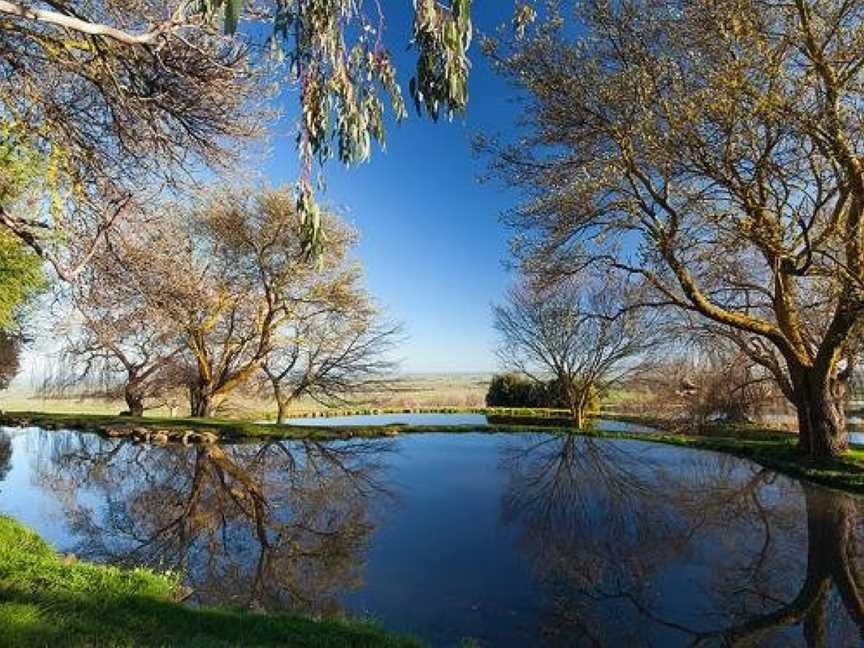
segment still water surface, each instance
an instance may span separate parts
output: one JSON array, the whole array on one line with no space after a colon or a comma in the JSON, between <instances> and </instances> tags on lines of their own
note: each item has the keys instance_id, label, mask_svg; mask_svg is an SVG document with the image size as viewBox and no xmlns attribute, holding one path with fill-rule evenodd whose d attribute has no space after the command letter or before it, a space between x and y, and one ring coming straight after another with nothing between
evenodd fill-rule
<instances>
[{"instance_id":1,"label":"still water surface","mask_svg":"<svg viewBox=\"0 0 864 648\"><path fill-rule=\"evenodd\" d=\"M356 426L389 425L397 424L427 426L474 425L483 426L490 422L486 415L466 413L392 413L388 414L358 415L323 417L290 418L285 420L285 424L305 426ZM631 432L648 433L656 431L641 424L601 419L592 419L591 424L594 429L609 432ZM542 418L538 423L542 426Z\"/></svg>"},{"instance_id":2,"label":"still water surface","mask_svg":"<svg viewBox=\"0 0 864 648\"><path fill-rule=\"evenodd\" d=\"M205 448L152 448L75 432L30 431L0 431L0 509L31 526L62 551L97 561L151 566L181 572L194 604L220 603L263 609L371 615L390 628L415 633L432 645L451 646L470 636L484 646L565 646L808 645L858 646L864 622L862 499L803 483L724 455L638 442L533 434L429 434L335 443L273 442Z\"/></svg>"}]
</instances>

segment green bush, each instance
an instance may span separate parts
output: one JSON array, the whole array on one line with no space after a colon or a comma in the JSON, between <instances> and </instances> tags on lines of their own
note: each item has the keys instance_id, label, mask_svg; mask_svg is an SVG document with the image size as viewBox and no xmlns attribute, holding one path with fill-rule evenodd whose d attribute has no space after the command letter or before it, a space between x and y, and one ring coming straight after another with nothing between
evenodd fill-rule
<instances>
[{"instance_id":1,"label":"green bush","mask_svg":"<svg viewBox=\"0 0 864 648\"><path fill-rule=\"evenodd\" d=\"M557 378L546 382L539 382L517 373L495 374L490 383L485 400L487 407L507 407L569 409L569 403L566 394ZM600 396L597 390L592 388L590 392L587 411L598 411L600 404Z\"/></svg>"},{"instance_id":2,"label":"green bush","mask_svg":"<svg viewBox=\"0 0 864 648\"><path fill-rule=\"evenodd\" d=\"M544 408L566 408L568 405L557 380L545 382L537 382L519 374L511 373L493 375L486 397L486 405L490 407L521 407Z\"/></svg>"}]
</instances>

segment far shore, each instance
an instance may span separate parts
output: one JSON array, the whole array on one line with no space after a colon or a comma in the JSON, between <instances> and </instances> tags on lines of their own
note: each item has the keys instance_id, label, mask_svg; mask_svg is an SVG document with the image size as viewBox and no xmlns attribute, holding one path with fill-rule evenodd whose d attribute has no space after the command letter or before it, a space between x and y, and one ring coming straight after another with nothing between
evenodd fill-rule
<instances>
[{"instance_id":1,"label":"far shore","mask_svg":"<svg viewBox=\"0 0 864 648\"><path fill-rule=\"evenodd\" d=\"M602 431L590 428L580 430L568 425L560 410L543 411L490 408L459 409L447 407L445 413L482 413L487 415L489 424L425 425L398 424L384 425L284 425L237 420L148 417L137 418L113 415L30 412L5 412L0 415L0 425L11 427L37 427L49 430L76 430L92 432L108 437L126 437L141 442L144 434L149 442L154 434L163 432L175 440L178 431L198 433L196 438L212 443L225 443L274 440L301 440L326 441L362 438L380 438L423 433L543 433L574 434L596 438L634 440L721 452L744 458L784 474L854 493L864 493L864 447L854 445L841 459L813 460L802 457L796 448L796 435L784 429L752 424L713 424L687 428L659 418L608 412L595 413L594 418L639 424L651 428L654 432Z\"/></svg>"}]
</instances>

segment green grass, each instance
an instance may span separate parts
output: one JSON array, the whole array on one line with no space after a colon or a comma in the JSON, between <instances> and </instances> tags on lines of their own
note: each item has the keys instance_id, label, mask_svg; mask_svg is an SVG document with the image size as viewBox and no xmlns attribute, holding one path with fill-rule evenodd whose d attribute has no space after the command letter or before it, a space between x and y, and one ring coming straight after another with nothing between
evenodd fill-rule
<instances>
[{"instance_id":1,"label":"green grass","mask_svg":"<svg viewBox=\"0 0 864 648\"><path fill-rule=\"evenodd\" d=\"M841 459L814 461L802 456L795 449L795 434L756 425L711 424L685 433L668 428L669 421L648 417L603 413L602 418L641 424L658 429L658 433L603 432L591 430L578 430L568 426L568 418L555 418L556 411L546 411L540 416L531 416L532 410L510 410L507 416L493 416L491 425L439 425L310 426L262 424L234 420L167 418L149 417L135 418L104 415L64 414L29 412L6 413L0 416L0 425L20 425L24 422L50 429L77 429L95 431L117 425L143 426L155 429L175 427L211 431L225 441L238 441L271 438L325 440L435 432L458 433L479 432L488 433L543 432L558 431L602 438L628 439L718 451L749 459L783 473L847 491L864 493L864 447L854 447Z\"/></svg>"},{"instance_id":2,"label":"green grass","mask_svg":"<svg viewBox=\"0 0 864 648\"><path fill-rule=\"evenodd\" d=\"M270 646L325 647L358 646L406 647L419 645L414 639L387 633L372 623L358 620L319 620L297 616L255 614L237 610L187 607L174 602L176 584L171 578L142 569L128 570L66 560L58 555L37 535L9 518L0 516L0 646Z\"/></svg>"},{"instance_id":3,"label":"green grass","mask_svg":"<svg viewBox=\"0 0 864 648\"><path fill-rule=\"evenodd\" d=\"M128 417L100 414L65 414L49 412L6 412L0 415L0 425L18 426L33 425L48 429L69 429L99 432L112 427L145 427L151 429L162 429L177 428L213 432L225 441L233 441L272 438L326 440L359 437L376 437L399 434L446 431L451 432L467 432L484 431L489 432L512 431L515 427L532 430L553 424L560 424L561 420L550 418L548 413L523 416L521 410L495 410L521 414L502 417L499 425L479 426L475 424L451 425L412 425L408 424L335 426L293 425L283 425L224 419L208 419L145 417ZM513 425L515 420L524 421L527 425ZM529 414L537 410L523 410Z\"/></svg>"},{"instance_id":4,"label":"green grass","mask_svg":"<svg viewBox=\"0 0 864 648\"><path fill-rule=\"evenodd\" d=\"M797 436L789 432L752 424L713 424L702 426L695 431L686 433L663 431L668 422L647 417L603 414L604 418L640 424L658 429L657 433L581 431L577 433L602 438L629 439L722 452L750 460L784 474L846 491L864 494L864 447L852 446L842 458L817 460L804 456L797 449Z\"/></svg>"}]
</instances>

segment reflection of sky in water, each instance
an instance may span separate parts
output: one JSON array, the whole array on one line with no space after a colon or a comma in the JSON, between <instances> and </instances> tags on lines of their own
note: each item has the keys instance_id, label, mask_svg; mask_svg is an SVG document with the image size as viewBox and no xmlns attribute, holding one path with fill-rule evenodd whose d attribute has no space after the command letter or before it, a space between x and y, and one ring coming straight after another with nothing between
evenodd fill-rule
<instances>
[{"instance_id":1,"label":"reflection of sky in water","mask_svg":"<svg viewBox=\"0 0 864 648\"><path fill-rule=\"evenodd\" d=\"M397 423L415 425L485 425L487 421L486 416L481 414L464 414L430 413L426 414L408 413L391 414L339 416L320 418L315 417L286 419L286 424L299 425L325 426L330 425L388 425Z\"/></svg>"},{"instance_id":2,"label":"reflection of sky in water","mask_svg":"<svg viewBox=\"0 0 864 648\"><path fill-rule=\"evenodd\" d=\"M217 563L225 577L200 585L212 600L231 592L230 604L244 604L260 549L253 524L237 511L251 510L249 492L232 473L261 488L268 524L326 526L324 547L349 551L335 564L313 552L296 561L275 552L265 579L274 596L265 603L271 609L291 605L290 587L332 610L333 601L350 613L371 615L390 628L415 633L432 645L453 646L463 637L476 637L490 646L582 645L592 637L604 645L688 645L694 634L724 628L776 610L781 601L793 601L804 579L807 562L807 520L835 524L858 499L810 486L805 491L799 483L730 456L632 441L614 441L536 434L429 434L361 442L224 446L204 477L204 496L190 524L229 522L210 548L202 541L190 544L189 570ZM95 548L122 559L131 539L162 525L161 514L179 494L171 489L192 483L190 470L202 464L202 448L146 449L85 434L31 431L13 433L11 470L0 484L0 512L11 514L36 530L60 549L85 557ZM856 645L858 636L837 595L832 594L828 645ZM756 638L757 645L804 645L801 626L774 628ZM82 467L101 451L111 458L95 481L80 480ZM287 477L314 465L329 466L321 475L286 488ZM375 488L347 487L343 477L374 478ZM315 533L295 537L304 549L319 547ZM333 471L327 458L334 450L341 468Z\"/></svg>"},{"instance_id":3,"label":"reflection of sky in water","mask_svg":"<svg viewBox=\"0 0 864 648\"><path fill-rule=\"evenodd\" d=\"M346 426L357 425L389 425L398 423L412 425L487 425L487 416L480 414L459 414L437 413L422 414L410 413L396 414L364 415L340 416L319 418L315 417L286 419L286 424L293 425L310 425L315 426L342 425ZM651 428L633 423L601 419L592 421L593 426L598 430L610 432L653 432Z\"/></svg>"}]
</instances>

